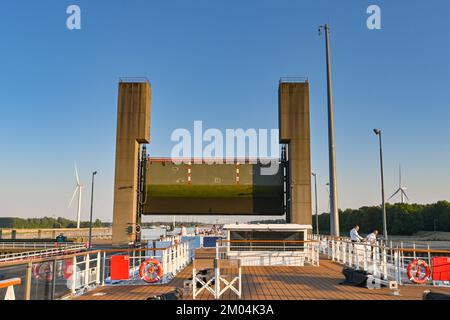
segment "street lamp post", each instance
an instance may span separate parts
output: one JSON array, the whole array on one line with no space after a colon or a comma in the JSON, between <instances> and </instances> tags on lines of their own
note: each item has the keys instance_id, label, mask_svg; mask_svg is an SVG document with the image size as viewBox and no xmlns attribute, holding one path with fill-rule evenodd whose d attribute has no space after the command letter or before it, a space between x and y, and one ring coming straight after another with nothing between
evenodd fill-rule
<instances>
[{"instance_id":1,"label":"street lamp post","mask_svg":"<svg viewBox=\"0 0 450 320\"><path fill-rule=\"evenodd\" d=\"M97 171L94 171L92 174L92 178L91 197L91 201L90 214L89 233L89 249L91 249L92 245L92 225L93 207L93 202L94 184L94 178L97 173Z\"/></svg>"},{"instance_id":2,"label":"street lamp post","mask_svg":"<svg viewBox=\"0 0 450 320\"><path fill-rule=\"evenodd\" d=\"M317 190L317 174L313 173L312 174L314 178L315 192L315 208L316 214L315 212L316 226L316 234L319 235L319 228L318 211L318 207Z\"/></svg>"},{"instance_id":3,"label":"street lamp post","mask_svg":"<svg viewBox=\"0 0 450 320\"><path fill-rule=\"evenodd\" d=\"M373 129L374 133L379 137L380 160L381 180L382 203L383 232L385 241L387 241L388 237L387 231L386 210L385 202L384 185L383 161L382 148L382 131L379 129Z\"/></svg>"},{"instance_id":4,"label":"street lamp post","mask_svg":"<svg viewBox=\"0 0 450 320\"><path fill-rule=\"evenodd\" d=\"M339 237L340 233L339 228L339 219L337 195L336 157L335 154L334 129L334 119L333 102L332 89L331 70L330 47L330 43L329 39L330 29L328 24L319 27L319 36L323 30L325 31L326 51L327 82L328 104L328 129L329 151L329 168L330 190L330 231L332 236Z\"/></svg>"}]
</instances>

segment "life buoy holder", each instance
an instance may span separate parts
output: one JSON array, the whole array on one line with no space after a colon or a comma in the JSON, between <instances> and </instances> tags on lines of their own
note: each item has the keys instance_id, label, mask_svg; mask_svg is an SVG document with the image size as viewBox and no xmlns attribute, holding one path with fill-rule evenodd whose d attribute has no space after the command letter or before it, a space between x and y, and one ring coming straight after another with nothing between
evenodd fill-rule
<instances>
[{"instance_id":1,"label":"life buoy holder","mask_svg":"<svg viewBox=\"0 0 450 320\"><path fill-rule=\"evenodd\" d=\"M141 263L139 271L139 275L142 280L148 283L153 283L157 282L162 278L163 274L163 269L160 261L159 261L155 259L146 259L145 261Z\"/></svg>"},{"instance_id":2,"label":"life buoy holder","mask_svg":"<svg viewBox=\"0 0 450 320\"><path fill-rule=\"evenodd\" d=\"M429 279L431 274L431 270L429 266L424 260L420 259L415 259L408 265L407 272L408 278L413 282L418 284L422 284L426 283ZM421 267L425 268L425 273L421 272Z\"/></svg>"},{"instance_id":3,"label":"life buoy holder","mask_svg":"<svg viewBox=\"0 0 450 320\"><path fill-rule=\"evenodd\" d=\"M47 262L43 262L45 263L39 263L34 265L33 267L33 271L34 277L38 280L43 280L47 282L51 282L53 279L53 265Z\"/></svg>"}]
</instances>

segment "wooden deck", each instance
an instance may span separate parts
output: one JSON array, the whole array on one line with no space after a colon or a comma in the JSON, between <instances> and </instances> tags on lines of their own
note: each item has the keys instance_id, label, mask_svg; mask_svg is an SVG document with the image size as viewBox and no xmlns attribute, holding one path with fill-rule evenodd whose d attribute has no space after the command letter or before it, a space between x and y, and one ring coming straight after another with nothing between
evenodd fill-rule
<instances>
[{"instance_id":1,"label":"wooden deck","mask_svg":"<svg viewBox=\"0 0 450 320\"><path fill-rule=\"evenodd\" d=\"M400 296L393 296L388 288L371 290L363 288L342 285L338 284L343 281L342 266L327 260L321 260L320 267L307 266L301 267L242 267L243 300L421 300L423 291L431 287L415 285L400 286ZM81 300L144 300L152 296L162 294L183 286L183 281L190 277L192 270L190 266L176 276L174 280L168 284L159 286L143 285L113 286L100 287L89 292L82 296L75 298ZM204 289L197 300L212 300L212 295ZM229 290L221 299L226 300L235 300L239 298ZM433 291L450 294L450 289L444 288L431 288ZM193 299L191 295L186 298L186 300Z\"/></svg>"}]
</instances>

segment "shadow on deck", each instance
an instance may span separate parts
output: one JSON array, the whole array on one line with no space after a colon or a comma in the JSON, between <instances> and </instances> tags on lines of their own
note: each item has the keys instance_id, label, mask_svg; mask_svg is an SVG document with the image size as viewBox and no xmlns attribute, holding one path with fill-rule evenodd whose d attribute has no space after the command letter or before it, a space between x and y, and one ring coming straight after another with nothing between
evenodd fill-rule
<instances>
[{"instance_id":1,"label":"shadow on deck","mask_svg":"<svg viewBox=\"0 0 450 320\"><path fill-rule=\"evenodd\" d=\"M416 285L400 286L400 296L393 296L388 288L371 290L364 288L340 285L344 278L341 272L343 267L329 260L322 259L319 267L308 266L300 267L289 266L279 267L269 267L265 266L253 267L242 267L243 300L421 300L423 291L430 287ZM162 294L178 288L183 288L183 282L191 276L193 269L189 266L181 272L168 284L159 286L149 285L106 286L97 288L81 296L73 298L79 300L144 300L152 296ZM229 290L220 300L236 300L239 298ZM211 294L205 290L199 295L198 300L209 300L213 299ZM433 289L433 291L450 294L450 288ZM184 299L191 300L191 295Z\"/></svg>"}]
</instances>

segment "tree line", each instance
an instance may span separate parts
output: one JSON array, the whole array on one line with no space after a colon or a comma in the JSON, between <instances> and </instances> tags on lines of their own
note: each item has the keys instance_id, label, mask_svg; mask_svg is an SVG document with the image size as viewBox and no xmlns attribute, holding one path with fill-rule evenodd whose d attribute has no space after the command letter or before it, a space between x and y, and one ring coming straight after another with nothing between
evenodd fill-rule
<instances>
[{"instance_id":1,"label":"tree line","mask_svg":"<svg viewBox=\"0 0 450 320\"><path fill-rule=\"evenodd\" d=\"M76 228L77 224L75 221L60 217L58 218L49 217L37 218L27 218L29 219L10 217L0 217L0 228L27 229L36 229L59 228ZM100 219L96 219L91 226L96 227L103 227L104 225ZM89 221L84 221L80 222L80 228L89 228Z\"/></svg>"},{"instance_id":2,"label":"tree line","mask_svg":"<svg viewBox=\"0 0 450 320\"><path fill-rule=\"evenodd\" d=\"M419 231L439 231L450 232L450 203L447 201L440 201L433 204L410 204L404 203L390 204L386 204L387 228L388 234L395 235L411 235ZM353 209L339 210L339 218L340 232L343 236L350 231L357 223L360 227L360 233L368 233L377 228L382 234L382 210L380 206L365 206L358 209ZM323 234L330 234L330 213L324 213L319 215L319 231ZM313 230L315 230L316 220L313 216Z\"/></svg>"}]
</instances>

